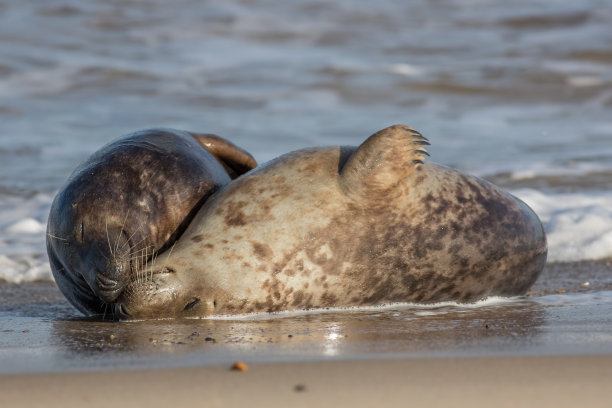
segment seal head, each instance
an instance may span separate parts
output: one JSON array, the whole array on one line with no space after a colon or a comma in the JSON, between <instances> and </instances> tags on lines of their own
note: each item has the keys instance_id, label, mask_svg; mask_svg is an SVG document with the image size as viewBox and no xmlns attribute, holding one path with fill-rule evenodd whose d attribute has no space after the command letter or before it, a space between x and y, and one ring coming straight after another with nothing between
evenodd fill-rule
<instances>
[{"instance_id":1,"label":"seal head","mask_svg":"<svg viewBox=\"0 0 612 408\"><path fill-rule=\"evenodd\" d=\"M94 154L74 171L52 202L47 229L47 248L53 275L60 289L77 309L86 314L109 314L108 306L121 294L134 271L138 270L158 253L170 247L181 234L202 204L221 186L256 166L256 162L250 154L216 135L198 134L169 129L152 129L129 134L110 143Z\"/></svg>"}]
</instances>

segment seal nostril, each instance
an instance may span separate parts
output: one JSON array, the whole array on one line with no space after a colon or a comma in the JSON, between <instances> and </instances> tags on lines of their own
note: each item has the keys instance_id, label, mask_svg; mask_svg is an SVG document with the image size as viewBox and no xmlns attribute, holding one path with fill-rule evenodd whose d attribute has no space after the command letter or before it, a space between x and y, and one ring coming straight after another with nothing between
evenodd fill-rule
<instances>
[{"instance_id":1,"label":"seal nostril","mask_svg":"<svg viewBox=\"0 0 612 408\"><path fill-rule=\"evenodd\" d=\"M121 319L127 319L132 318L130 314L127 310L124 304L120 303L116 304L115 305L115 314Z\"/></svg>"},{"instance_id":2,"label":"seal nostril","mask_svg":"<svg viewBox=\"0 0 612 408\"><path fill-rule=\"evenodd\" d=\"M101 273L98 273L96 277L97 277L97 282L99 286L102 290L114 290L120 285L117 281L113 279L108 277Z\"/></svg>"},{"instance_id":3,"label":"seal nostril","mask_svg":"<svg viewBox=\"0 0 612 408\"><path fill-rule=\"evenodd\" d=\"M215 299L213 302L213 307L216 308L217 306L217 302Z\"/></svg>"},{"instance_id":4,"label":"seal nostril","mask_svg":"<svg viewBox=\"0 0 612 408\"><path fill-rule=\"evenodd\" d=\"M184 311L187 311L193 309L200 301L200 299L199 298L195 298L189 302L184 308Z\"/></svg>"}]
</instances>

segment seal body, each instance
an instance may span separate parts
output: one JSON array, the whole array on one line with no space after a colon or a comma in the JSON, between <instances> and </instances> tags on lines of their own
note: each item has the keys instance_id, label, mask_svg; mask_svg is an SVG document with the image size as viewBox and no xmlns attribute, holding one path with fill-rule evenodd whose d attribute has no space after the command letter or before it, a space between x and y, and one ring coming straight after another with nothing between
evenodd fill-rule
<instances>
[{"instance_id":1,"label":"seal body","mask_svg":"<svg viewBox=\"0 0 612 408\"><path fill-rule=\"evenodd\" d=\"M47 230L47 248L52 271L59 288L73 305L85 314L111 314L110 306L132 280L132 275L160 251L170 246L182 233L199 208L214 191L234 178L256 166L255 160L248 153L216 135L191 133L170 129L151 129L123 136L108 144L93 155L76 169L54 199L50 211Z\"/></svg>"},{"instance_id":2,"label":"seal body","mask_svg":"<svg viewBox=\"0 0 612 408\"><path fill-rule=\"evenodd\" d=\"M331 307L373 305L394 302L428 303L442 301L472 302L491 295L510 296L523 294L537 278L545 263L547 251L545 232L536 214L520 200L485 181L424 160L426 139L409 127L396 125L374 134L358 147L332 147L301 150L280 157L227 184L205 203L171 251L167 251L143 269L115 304L115 312L124 317L199 316Z\"/></svg>"}]
</instances>

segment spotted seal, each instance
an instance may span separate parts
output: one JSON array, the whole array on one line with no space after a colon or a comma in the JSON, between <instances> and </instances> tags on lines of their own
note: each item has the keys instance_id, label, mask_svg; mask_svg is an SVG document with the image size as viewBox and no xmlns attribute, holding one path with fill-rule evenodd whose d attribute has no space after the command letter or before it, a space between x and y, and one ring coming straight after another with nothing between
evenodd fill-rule
<instances>
[{"instance_id":1,"label":"spotted seal","mask_svg":"<svg viewBox=\"0 0 612 408\"><path fill-rule=\"evenodd\" d=\"M418 132L404 125L395 125L377 132L357 147L329 147L300 150L282 156L225 185L204 204L173 248L162 253L152 262L144 264L114 304L114 313L123 318L137 318L231 314L331 307L374 305L395 302L429 303L443 301L472 302L491 295L510 296L523 294L535 281L545 264L547 253L545 232L536 214L522 201L486 181L425 160L427 140Z\"/></svg>"},{"instance_id":2,"label":"spotted seal","mask_svg":"<svg viewBox=\"0 0 612 408\"><path fill-rule=\"evenodd\" d=\"M151 129L137 132L116 139L95 153L75 170L55 198L51 206L47 230L47 250L53 274L59 288L76 308L86 314L111 314L110 306L133 278L132 273L140 268L140 262L149 262L152 256L170 246L182 233L199 208L214 191L257 165L250 154L217 135L192 133L171 129Z\"/></svg>"}]
</instances>

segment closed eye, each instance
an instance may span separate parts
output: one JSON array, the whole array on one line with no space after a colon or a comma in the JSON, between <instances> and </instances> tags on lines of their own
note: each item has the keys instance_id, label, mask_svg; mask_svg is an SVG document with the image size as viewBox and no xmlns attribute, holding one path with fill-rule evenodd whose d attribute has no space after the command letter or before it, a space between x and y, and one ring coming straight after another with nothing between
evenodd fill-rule
<instances>
[{"instance_id":1,"label":"closed eye","mask_svg":"<svg viewBox=\"0 0 612 408\"><path fill-rule=\"evenodd\" d=\"M199 298L195 298L189 302L184 308L184 311L187 311L193 309L200 301L200 299Z\"/></svg>"}]
</instances>

